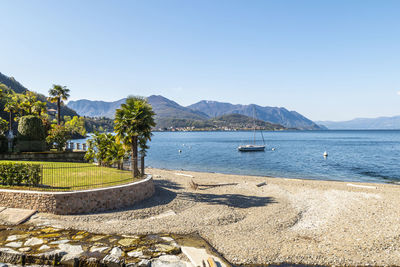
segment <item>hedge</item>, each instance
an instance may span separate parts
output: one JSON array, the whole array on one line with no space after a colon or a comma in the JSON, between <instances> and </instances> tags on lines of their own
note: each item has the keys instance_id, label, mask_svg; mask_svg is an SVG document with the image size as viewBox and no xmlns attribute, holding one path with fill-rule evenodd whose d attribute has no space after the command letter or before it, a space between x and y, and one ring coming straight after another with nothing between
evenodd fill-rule
<instances>
[{"instance_id":1,"label":"hedge","mask_svg":"<svg viewBox=\"0 0 400 267\"><path fill-rule=\"evenodd\" d=\"M4 153L8 151L8 142L7 138L4 135L0 135L0 153Z\"/></svg>"},{"instance_id":2,"label":"hedge","mask_svg":"<svg viewBox=\"0 0 400 267\"><path fill-rule=\"evenodd\" d=\"M19 139L28 140L26 141L39 140L44 140L45 138L45 132L42 120L39 117L31 115L27 115L20 118L18 122L18 133Z\"/></svg>"},{"instance_id":3,"label":"hedge","mask_svg":"<svg viewBox=\"0 0 400 267\"><path fill-rule=\"evenodd\" d=\"M16 144L15 148L16 152L42 152L47 150L47 145L45 141L43 140L36 140L30 141L22 140L18 138Z\"/></svg>"},{"instance_id":4,"label":"hedge","mask_svg":"<svg viewBox=\"0 0 400 267\"><path fill-rule=\"evenodd\" d=\"M0 183L4 185L18 185L37 186L40 182L42 176L41 169L41 165L39 164L24 163L4 162L0 162Z\"/></svg>"}]
</instances>

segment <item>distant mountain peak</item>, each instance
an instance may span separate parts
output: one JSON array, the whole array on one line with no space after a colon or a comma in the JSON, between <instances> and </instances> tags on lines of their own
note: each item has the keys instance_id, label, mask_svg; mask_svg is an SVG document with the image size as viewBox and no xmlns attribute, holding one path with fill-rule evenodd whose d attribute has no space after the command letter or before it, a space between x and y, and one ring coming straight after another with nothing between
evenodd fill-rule
<instances>
[{"instance_id":1,"label":"distant mountain peak","mask_svg":"<svg viewBox=\"0 0 400 267\"><path fill-rule=\"evenodd\" d=\"M374 130L372 129L379 130L389 130L400 129L400 116L395 116L391 117L387 117L367 118L357 118L347 121L319 121L318 123L325 126L329 129L336 130Z\"/></svg>"}]
</instances>

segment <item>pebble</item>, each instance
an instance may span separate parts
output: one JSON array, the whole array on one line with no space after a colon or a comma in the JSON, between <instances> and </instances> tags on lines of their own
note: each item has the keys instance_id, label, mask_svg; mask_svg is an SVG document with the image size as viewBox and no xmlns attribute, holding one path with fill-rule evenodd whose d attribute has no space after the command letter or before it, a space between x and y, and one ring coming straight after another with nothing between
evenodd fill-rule
<instances>
[{"instance_id":1,"label":"pebble","mask_svg":"<svg viewBox=\"0 0 400 267\"><path fill-rule=\"evenodd\" d=\"M94 246L90 248L90 252L99 252L101 253L107 250L108 249L110 248L105 246L103 247Z\"/></svg>"},{"instance_id":2,"label":"pebble","mask_svg":"<svg viewBox=\"0 0 400 267\"><path fill-rule=\"evenodd\" d=\"M82 246L78 245L63 244L59 244L59 246L60 250L64 251L68 254L76 255L80 254L84 252L82 248Z\"/></svg>"},{"instance_id":3,"label":"pebble","mask_svg":"<svg viewBox=\"0 0 400 267\"><path fill-rule=\"evenodd\" d=\"M114 247L110 252L110 255L114 257L117 257L118 258L122 256L123 251L118 247Z\"/></svg>"},{"instance_id":4,"label":"pebble","mask_svg":"<svg viewBox=\"0 0 400 267\"><path fill-rule=\"evenodd\" d=\"M40 245L44 243L44 240L43 239L39 239L39 238L34 237L29 239L25 242L25 244L23 245L27 246L31 246Z\"/></svg>"},{"instance_id":5,"label":"pebble","mask_svg":"<svg viewBox=\"0 0 400 267\"><path fill-rule=\"evenodd\" d=\"M138 258L142 256L143 256L143 252L141 251L131 251L126 254L130 257Z\"/></svg>"},{"instance_id":6,"label":"pebble","mask_svg":"<svg viewBox=\"0 0 400 267\"><path fill-rule=\"evenodd\" d=\"M7 244L6 245L6 246L14 248L20 248L22 246L22 242L12 242Z\"/></svg>"},{"instance_id":7,"label":"pebble","mask_svg":"<svg viewBox=\"0 0 400 267\"><path fill-rule=\"evenodd\" d=\"M51 248L47 245L43 245L38 249L41 250L47 250Z\"/></svg>"},{"instance_id":8,"label":"pebble","mask_svg":"<svg viewBox=\"0 0 400 267\"><path fill-rule=\"evenodd\" d=\"M64 240L59 240L50 242L50 244L66 244L70 242L70 240L66 239L62 239Z\"/></svg>"},{"instance_id":9,"label":"pebble","mask_svg":"<svg viewBox=\"0 0 400 267\"><path fill-rule=\"evenodd\" d=\"M137 242L137 239L129 238L125 238L120 240L119 239L118 244L120 244L120 245L125 247L127 246L131 246Z\"/></svg>"}]
</instances>

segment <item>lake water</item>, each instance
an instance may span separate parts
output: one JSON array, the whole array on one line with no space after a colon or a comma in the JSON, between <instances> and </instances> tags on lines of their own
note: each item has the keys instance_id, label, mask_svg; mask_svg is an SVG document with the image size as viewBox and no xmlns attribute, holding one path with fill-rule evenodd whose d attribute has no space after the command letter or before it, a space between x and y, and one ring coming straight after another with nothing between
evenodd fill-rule
<instances>
[{"instance_id":1,"label":"lake water","mask_svg":"<svg viewBox=\"0 0 400 267\"><path fill-rule=\"evenodd\" d=\"M264 137L267 145L265 152L240 152L236 149L239 145L248 143L253 137L253 132L155 132L151 142L145 165L157 168L178 169L197 171L250 175L330 180L373 182L382 183L389 182L400 183L400 131L292 131L290 132L264 132ZM325 150L330 155L325 159L323 155Z\"/></svg>"}]
</instances>

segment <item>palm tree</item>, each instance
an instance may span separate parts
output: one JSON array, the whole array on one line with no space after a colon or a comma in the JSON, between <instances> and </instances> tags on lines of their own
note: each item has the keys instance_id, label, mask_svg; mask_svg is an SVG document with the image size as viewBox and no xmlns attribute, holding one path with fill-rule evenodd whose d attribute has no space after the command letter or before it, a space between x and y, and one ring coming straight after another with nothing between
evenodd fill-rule
<instances>
[{"instance_id":1,"label":"palm tree","mask_svg":"<svg viewBox=\"0 0 400 267\"><path fill-rule=\"evenodd\" d=\"M49 92L50 97L48 99L53 103L57 103L57 124L60 125L61 119L60 114L61 104L63 100L65 100L64 101L68 99L70 95L69 94L70 90L65 86L57 85L53 84L53 88L50 89Z\"/></svg>"},{"instance_id":2,"label":"palm tree","mask_svg":"<svg viewBox=\"0 0 400 267\"><path fill-rule=\"evenodd\" d=\"M146 141L151 139L151 129L155 126L154 117L155 113L154 113L150 104L142 97L128 97L125 104L122 104L120 108L116 110L115 121L115 125L114 129L116 133L117 140L122 142L131 152L132 169L134 177L138 177L139 175L137 155L138 157L138 140L141 135Z\"/></svg>"},{"instance_id":3,"label":"palm tree","mask_svg":"<svg viewBox=\"0 0 400 267\"><path fill-rule=\"evenodd\" d=\"M10 128L9 130L11 133L12 129L12 115L18 113L20 110L19 103L19 99L18 95L13 95L9 94L7 97L7 100L4 107L4 111L9 112L9 122Z\"/></svg>"},{"instance_id":4,"label":"palm tree","mask_svg":"<svg viewBox=\"0 0 400 267\"><path fill-rule=\"evenodd\" d=\"M47 103L45 102L37 101L33 104L33 108L32 109L34 113L40 116L42 115L42 113L47 111Z\"/></svg>"},{"instance_id":5,"label":"palm tree","mask_svg":"<svg viewBox=\"0 0 400 267\"><path fill-rule=\"evenodd\" d=\"M138 141L139 146L140 150L140 154L141 158L140 160L141 166L141 170L140 172L142 177L144 174L145 162L144 162L147 150L149 147L147 144L147 140L151 140L151 133L150 131L150 135L146 134L139 136Z\"/></svg>"},{"instance_id":6,"label":"palm tree","mask_svg":"<svg viewBox=\"0 0 400 267\"><path fill-rule=\"evenodd\" d=\"M30 91L26 91L25 96L22 97L22 99L21 106L24 111L29 115L33 114L32 113L32 108L33 108L35 103L37 99L37 97L35 93Z\"/></svg>"}]
</instances>

